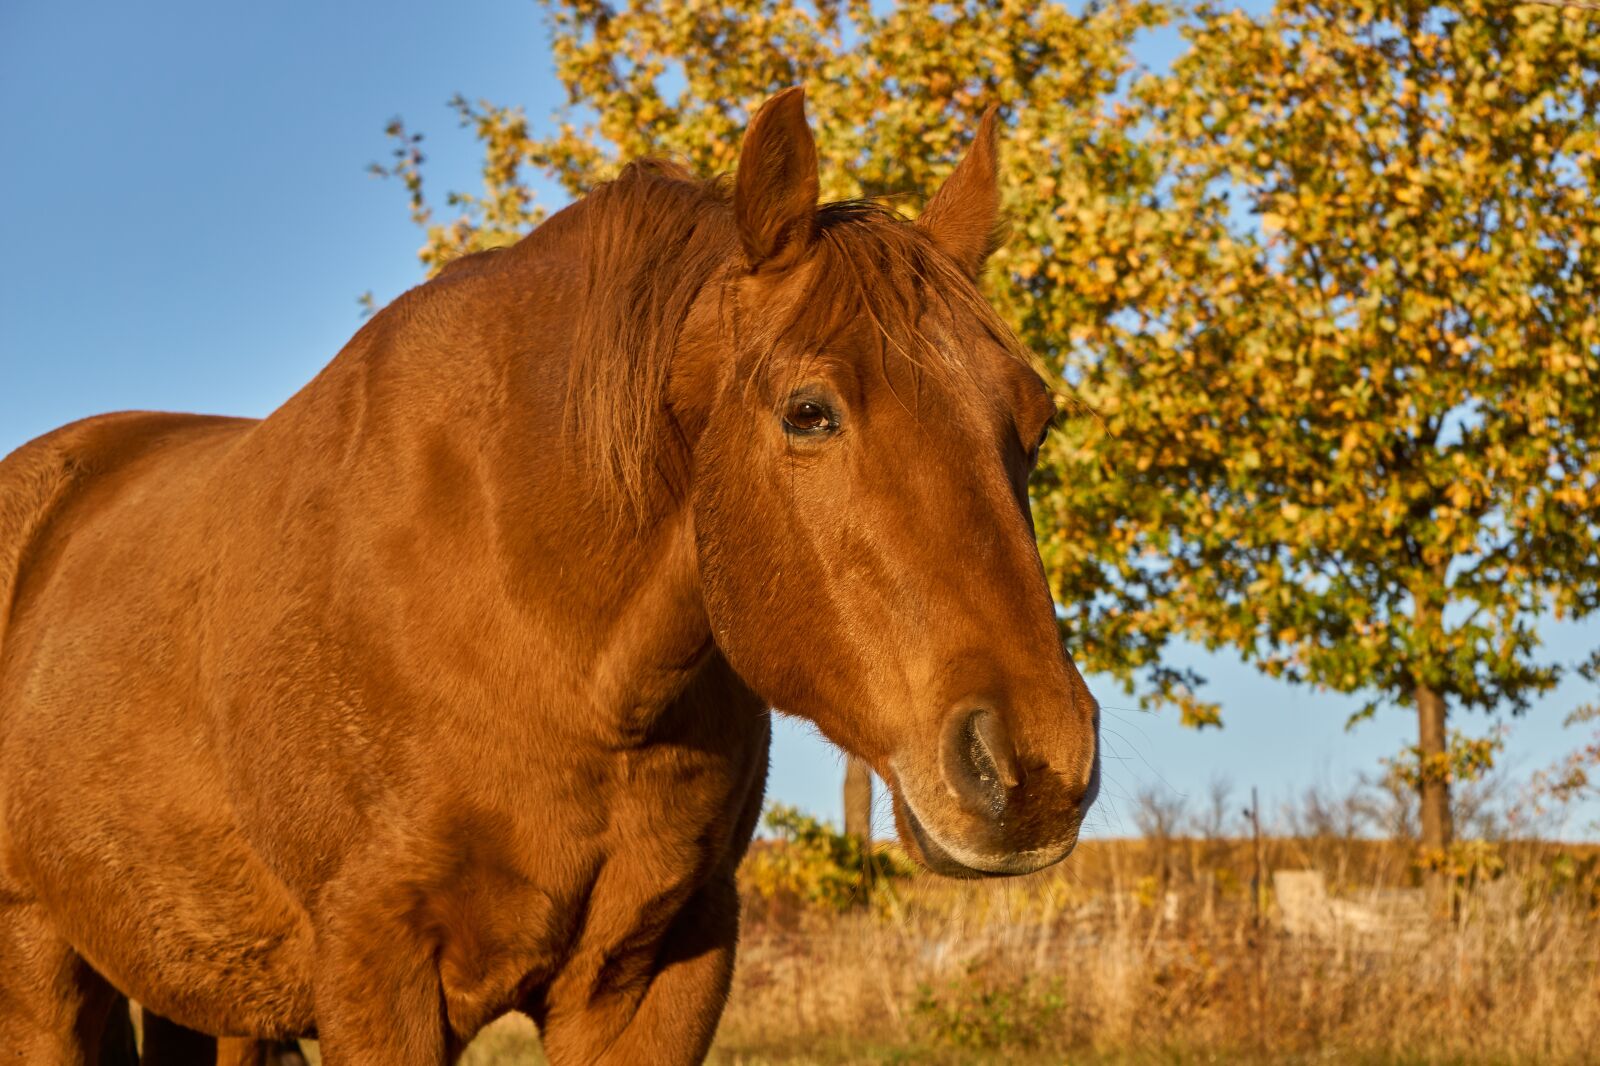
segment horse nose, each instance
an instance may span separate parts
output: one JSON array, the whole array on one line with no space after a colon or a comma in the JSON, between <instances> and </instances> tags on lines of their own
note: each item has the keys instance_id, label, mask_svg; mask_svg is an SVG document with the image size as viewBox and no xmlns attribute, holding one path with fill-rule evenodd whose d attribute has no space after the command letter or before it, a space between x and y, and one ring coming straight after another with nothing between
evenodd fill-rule
<instances>
[{"instance_id":1,"label":"horse nose","mask_svg":"<svg viewBox=\"0 0 1600 1066\"><path fill-rule=\"evenodd\" d=\"M971 813L997 817L1004 811L1011 791L1023 784L1023 776L1011 737L1000 715L988 708L964 702L946 717L941 748L941 770L946 786L960 805Z\"/></svg>"}]
</instances>

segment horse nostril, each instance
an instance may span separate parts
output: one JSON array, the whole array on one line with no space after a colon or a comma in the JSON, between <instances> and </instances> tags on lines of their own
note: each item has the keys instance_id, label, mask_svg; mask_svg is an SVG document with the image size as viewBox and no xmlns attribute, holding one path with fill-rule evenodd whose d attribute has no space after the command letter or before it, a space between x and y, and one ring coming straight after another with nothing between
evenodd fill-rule
<instances>
[{"instance_id":1,"label":"horse nostril","mask_svg":"<svg viewBox=\"0 0 1600 1066\"><path fill-rule=\"evenodd\" d=\"M1005 806L1008 792L1020 785L1021 779L1014 749L1003 722L997 714L985 709L966 712L956 712L947 727L944 768L947 784L958 800L970 808L996 815Z\"/></svg>"},{"instance_id":2,"label":"horse nostril","mask_svg":"<svg viewBox=\"0 0 1600 1066\"><path fill-rule=\"evenodd\" d=\"M987 710L980 710L972 715L968 721L972 735L974 760L986 760L1003 788L1008 789L1016 787L1021 779L1012 743L999 716Z\"/></svg>"}]
</instances>

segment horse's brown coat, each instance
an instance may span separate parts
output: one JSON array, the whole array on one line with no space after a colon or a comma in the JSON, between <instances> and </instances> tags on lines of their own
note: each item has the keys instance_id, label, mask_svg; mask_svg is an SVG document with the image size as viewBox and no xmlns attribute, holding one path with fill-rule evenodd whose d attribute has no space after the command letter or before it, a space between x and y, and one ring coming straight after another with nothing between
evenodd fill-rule
<instances>
[{"instance_id":1,"label":"horse's brown coat","mask_svg":"<svg viewBox=\"0 0 1600 1066\"><path fill-rule=\"evenodd\" d=\"M816 157L797 90L772 99L752 123L732 190L659 164L636 165L508 250L467 259L376 315L316 379L263 422L128 412L74 423L26 445L0 464L0 1042L27 1062L90 1062L116 990L204 1033L264 1037L317 1032L327 1063L445 1063L494 1016L522 1008L540 1023L551 1062L693 1062L705 1054L728 988L738 921L732 874L754 829L765 777L771 704L807 718L886 777L907 846L936 870L967 875L1033 870L1067 853L1096 782L1095 706L1060 645L1026 510L1025 479L1053 407L1042 384L973 285L997 226L993 118L986 117L971 153L917 225L865 204L816 206Z\"/></svg>"}]
</instances>

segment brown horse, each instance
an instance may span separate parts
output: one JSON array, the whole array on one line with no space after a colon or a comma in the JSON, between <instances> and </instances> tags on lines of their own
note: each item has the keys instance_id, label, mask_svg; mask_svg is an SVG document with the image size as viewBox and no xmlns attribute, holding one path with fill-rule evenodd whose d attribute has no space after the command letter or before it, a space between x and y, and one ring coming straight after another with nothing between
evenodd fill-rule
<instances>
[{"instance_id":1,"label":"brown horse","mask_svg":"<svg viewBox=\"0 0 1600 1066\"><path fill-rule=\"evenodd\" d=\"M706 1054L729 987L738 927L733 873L753 832L763 791L772 705L808 719L887 780L904 845L934 871L958 875L1027 873L1066 856L1097 785L1097 708L1061 645L1030 522L1025 483L1054 404L1028 357L975 288L999 222L994 117L986 116L965 159L915 223L868 203L818 204L817 158L798 89L771 99L751 121L733 182L701 182L666 164L636 163L508 250L467 258L377 314L316 379L263 421L129 412L77 422L23 446L0 466L0 1045L30 1063L89 1063L119 992L196 1032L263 1039L316 1032L329 1065L446 1063L495 1016L522 1009L539 1023L551 1062L692 1063Z\"/></svg>"}]
</instances>

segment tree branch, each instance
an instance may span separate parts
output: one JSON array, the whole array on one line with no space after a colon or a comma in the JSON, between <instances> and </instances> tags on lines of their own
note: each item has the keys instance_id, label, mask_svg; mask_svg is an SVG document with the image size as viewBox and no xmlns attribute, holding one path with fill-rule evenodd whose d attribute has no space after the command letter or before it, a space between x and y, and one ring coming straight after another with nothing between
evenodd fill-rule
<instances>
[{"instance_id":1,"label":"tree branch","mask_svg":"<svg viewBox=\"0 0 1600 1066\"><path fill-rule=\"evenodd\" d=\"M1593 0L1513 0L1512 6L1543 6L1557 8L1569 8L1589 11L1600 12L1600 3Z\"/></svg>"}]
</instances>

